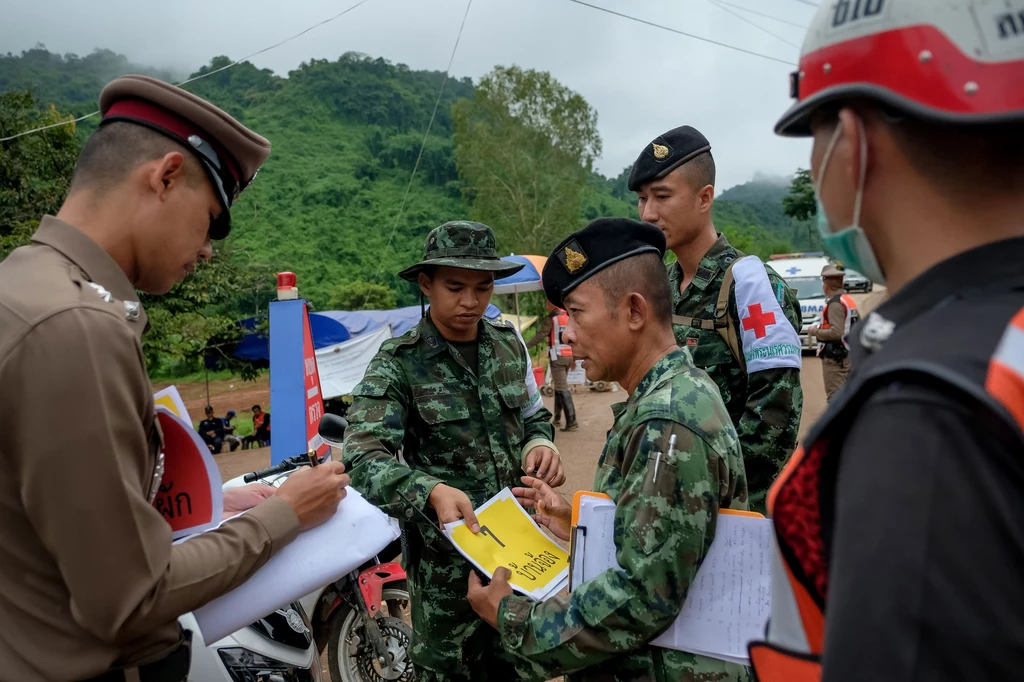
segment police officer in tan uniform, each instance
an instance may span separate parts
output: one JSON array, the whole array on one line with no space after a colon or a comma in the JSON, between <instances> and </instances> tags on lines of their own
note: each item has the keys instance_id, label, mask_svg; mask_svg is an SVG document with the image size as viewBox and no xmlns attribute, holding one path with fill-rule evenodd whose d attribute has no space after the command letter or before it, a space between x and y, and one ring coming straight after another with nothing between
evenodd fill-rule
<instances>
[{"instance_id":1,"label":"police officer in tan uniform","mask_svg":"<svg viewBox=\"0 0 1024 682\"><path fill-rule=\"evenodd\" d=\"M819 341L817 353L822 363L822 372L827 399L829 403L845 382L850 372L849 348L846 341L850 328L856 305L845 293L844 283L845 273L831 263L823 268L821 275L826 302L820 325L812 325L807 332Z\"/></svg>"},{"instance_id":2,"label":"police officer in tan uniform","mask_svg":"<svg viewBox=\"0 0 1024 682\"><path fill-rule=\"evenodd\" d=\"M12 253L0 266L0 678L22 682L87 680L159 682L185 680L189 666L189 633L182 632L176 619L239 585L302 530L326 520L336 510L348 481L339 463L298 472L275 494L266 486L251 486L225 496L226 512L251 511L217 529L172 547L170 526L150 503L162 478L161 438L140 341L149 323L135 290L163 294L212 253L210 239L224 239L230 228L229 207L269 154L269 143L202 99L148 77L126 76L109 83L99 98L104 121L82 149L69 195L56 217L44 216L31 244Z\"/></svg>"}]
</instances>

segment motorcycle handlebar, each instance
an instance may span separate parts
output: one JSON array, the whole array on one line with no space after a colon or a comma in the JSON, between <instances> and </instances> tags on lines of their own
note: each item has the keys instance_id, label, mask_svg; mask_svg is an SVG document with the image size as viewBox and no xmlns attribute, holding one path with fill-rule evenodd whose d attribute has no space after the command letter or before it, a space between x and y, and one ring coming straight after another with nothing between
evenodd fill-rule
<instances>
[{"instance_id":1,"label":"motorcycle handlebar","mask_svg":"<svg viewBox=\"0 0 1024 682\"><path fill-rule=\"evenodd\" d=\"M251 483L259 479L293 470L298 467L295 463L289 460L287 460L277 465L253 472L245 474L243 478L245 483Z\"/></svg>"}]
</instances>

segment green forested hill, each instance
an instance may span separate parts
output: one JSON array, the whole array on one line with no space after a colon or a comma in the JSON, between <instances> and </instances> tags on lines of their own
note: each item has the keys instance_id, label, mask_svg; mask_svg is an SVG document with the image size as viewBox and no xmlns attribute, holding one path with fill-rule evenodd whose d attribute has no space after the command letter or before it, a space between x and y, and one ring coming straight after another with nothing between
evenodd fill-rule
<instances>
[{"instance_id":1,"label":"green forested hill","mask_svg":"<svg viewBox=\"0 0 1024 682\"><path fill-rule=\"evenodd\" d=\"M448 79L412 187L409 181L444 75L350 52L333 61L313 59L282 77L245 62L188 85L187 89L211 100L272 141L273 153L251 188L245 192L233 211L236 228L225 253L235 267L255 272L292 270L298 274L300 291L318 307L328 306L337 287L347 282L377 282L392 290L399 305L417 301L415 290L393 274L419 258L426 232L444 221L468 216L471 209L456 163L453 106L459 99L474 98L474 84L468 79ZM31 90L40 109L55 106L59 114L80 116L95 110L99 90L109 79L127 72L143 73L174 82L187 76L134 64L123 56L103 49L84 57L53 54L41 46L17 55L0 55L0 93ZM714 206L716 224L743 250L760 255L804 247L806 231L782 213L783 183L758 181L724 192ZM595 217L610 215L636 217L636 196L626 189L627 168L618 178L607 178L592 172L582 192L577 222L552 228L551 243ZM217 70L233 61L219 56L192 77ZM96 126L96 118L78 124L77 137L81 142ZM224 315L242 307L236 304L217 311ZM501 224L493 225L503 252ZM0 224L0 237L11 229ZM408 199L398 215L408 186Z\"/></svg>"}]
</instances>

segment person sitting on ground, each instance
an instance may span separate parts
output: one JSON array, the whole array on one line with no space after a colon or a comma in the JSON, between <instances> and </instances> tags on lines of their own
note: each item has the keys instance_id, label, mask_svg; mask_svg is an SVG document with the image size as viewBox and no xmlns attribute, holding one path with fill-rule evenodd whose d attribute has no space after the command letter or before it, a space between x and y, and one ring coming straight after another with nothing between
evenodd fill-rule
<instances>
[{"instance_id":1,"label":"person sitting on ground","mask_svg":"<svg viewBox=\"0 0 1024 682\"><path fill-rule=\"evenodd\" d=\"M212 406L208 405L205 408L205 414L206 418L199 424L198 431L203 440L213 454L221 454L225 432L223 419L214 417L214 412Z\"/></svg>"}]
</instances>

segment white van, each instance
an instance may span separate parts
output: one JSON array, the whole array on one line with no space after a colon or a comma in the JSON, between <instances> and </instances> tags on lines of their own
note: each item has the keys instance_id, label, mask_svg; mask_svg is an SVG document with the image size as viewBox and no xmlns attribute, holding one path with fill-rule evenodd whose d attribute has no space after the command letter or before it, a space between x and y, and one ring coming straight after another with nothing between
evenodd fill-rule
<instances>
[{"instance_id":1,"label":"white van","mask_svg":"<svg viewBox=\"0 0 1024 682\"><path fill-rule=\"evenodd\" d=\"M802 324L799 336L804 350L814 350L816 346L809 337L807 331L810 326L818 324L825 305L825 299L821 278L821 272L831 261L821 252L771 255L768 263L786 282L795 291L801 307Z\"/></svg>"}]
</instances>

